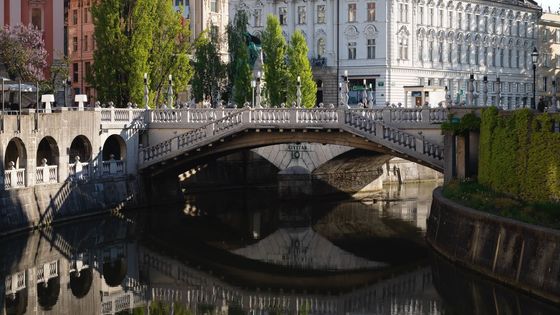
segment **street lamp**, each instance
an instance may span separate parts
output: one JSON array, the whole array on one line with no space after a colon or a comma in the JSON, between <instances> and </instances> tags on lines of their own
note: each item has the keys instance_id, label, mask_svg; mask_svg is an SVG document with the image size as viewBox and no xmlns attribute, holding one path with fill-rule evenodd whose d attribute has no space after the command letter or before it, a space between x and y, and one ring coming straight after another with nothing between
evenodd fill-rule
<instances>
[{"instance_id":1,"label":"street lamp","mask_svg":"<svg viewBox=\"0 0 560 315\"><path fill-rule=\"evenodd\" d=\"M483 78L483 105L485 108L488 104L487 105L488 95L488 79L487 75L484 75Z\"/></svg>"},{"instance_id":2,"label":"street lamp","mask_svg":"<svg viewBox=\"0 0 560 315\"><path fill-rule=\"evenodd\" d=\"M532 108L535 109L536 109L536 70L539 54L535 46L531 54L533 71L533 93Z\"/></svg>"},{"instance_id":3,"label":"street lamp","mask_svg":"<svg viewBox=\"0 0 560 315\"><path fill-rule=\"evenodd\" d=\"M255 80L251 80L252 94L252 100L251 104L253 108L254 106L255 92L256 82Z\"/></svg>"},{"instance_id":4,"label":"street lamp","mask_svg":"<svg viewBox=\"0 0 560 315\"><path fill-rule=\"evenodd\" d=\"M297 83L296 100L296 104L297 108L300 108L301 106L302 93L301 92L301 78L298 74L297 79Z\"/></svg>"},{"instance_id":5,"label":"street lamp","mask_svg":"<svg viewBox=\"0 0 560 315\"><path fill-rule=\"evenodd\" d=\"M259 71L257 71L256 82L256 89L255 106L256 108L260 108L261 106L261 72Z\"/></svg>"},{"instance_id":6,"label":"street lamp","mask_svg":"<svg viewBox=\"0 0 560 315\"><path fill-rule=\"evenodd\" d=\"M553 79L552 82L552 105L549 109L549 112L557 112L558 108L557 107L557 87L558 81L555 79Z\"/></svg>"},{"instance_id":7,"label":"street lamp","mask_svg":"<svg viewBox=\"0 0 560 315\"><path fill-rule=\"evenodd\" d=\"M173 75L169 74L168 79L168 85L169 83L168 92L168 96L169 108L173 108L173 98L172 81L172 76Z\"/></svg>"},{"instance_id":8,"label":"street lamp","mask_svg":"<svg viewBox=\"0 0 560 315\"><path fill-rule=\"evenodd\" d=\"M498 108L500 108L501 98L501 81L499 77L497 77L496 82L497 87L496 85L497 92L496 90L497 95L496 106Z\"/></svg>"},{"instance_id":9,"label":"street lamp","mask_svg":"<svg viewBox=\"0 0 560 315\"><path fill-rule=\"evenodd\" d=\"M342 95L343 95L342 102L347 107L348 107L349 91L348 71L349 70L344 70L343 80L344 82L344 89Z\"/></svg>"},{"instance_id":10,"label":"street lamp","mask_svg":"<svg viewBox=\"0 0 560 315\"><path fill-rule=\"evenodd\" d=\"M144 101L145 109L148 109L149 105L149 96L148 79L148 74L146 73L144 73Z\"/></svg>"}]
</instances>

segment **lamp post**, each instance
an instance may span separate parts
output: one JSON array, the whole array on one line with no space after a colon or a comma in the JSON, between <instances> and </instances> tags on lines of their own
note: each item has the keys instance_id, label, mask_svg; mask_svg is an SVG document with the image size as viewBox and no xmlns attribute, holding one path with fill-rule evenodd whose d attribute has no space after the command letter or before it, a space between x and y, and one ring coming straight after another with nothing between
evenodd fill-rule
<instances>
[{"instance_id":1,"label":"lamp post","mask_svg":"<svg viewBox=\"0 0 560 315\"><path fill-rule=\"evenodd\" d=\"M533 71L533 91L532 108L535 109L536 109L536 70L538 58L539 54L536 48L535 46L531 54Z\"/></svg>"},{"instance_id":2,"label":"lamp post","mask_svg":"<svg viewBox=\"0 0 560 315\"><path fill-rule=\"evenodd\" d=\"M297 83L296 100L296 104L297 108L300 108L301 106L302 97L301 88L301 78L298 74L297 79Z\"/></svg>"},{"instance_id":3,"label":"lamp post","mask_svg":"<svg viewBox=\"0 0 560 315\"><path fill-rule=\"evenodd\" d=\"M553 79L552 82L552 104L550 108L549 107L549 112L557 112L558 108L557 107L557 85L558 83L556 79Z\"/></svg>"},{"instance_id":4,"label":"lamp post","mask_svg":"<svg viewBox=\"0 0 560 315\"><path fill-rule=\"evenodd\" d=\"M496 82L496 95L497 93L496 106L498 108L500 108L501 98L501 81L499 77L497 77Z\"/></svg>"},{"instance_id":5,"label":"lamp post","mask_svg":"<svg viewBox=\"0 0 560 315\"><path fill-rule=\"evenodd\" d=\"M338 104L336 105L339 106L342 104L343 104L343 100L344 96L342 88L342 84L343 83L339 82L339 88L338 86L339 91L339 95L338 93L340 99Z\"/></svg>"},{"instance_id":6,"label":"lamp post","mask_svg":"<svg viewBox=\"0 0 560 315\"><path fill-rule=\"evenodd\" d=\"M483 78L483 105L485 108L488 104L487 105L488 97L488 79L486 75L484 75Z\"/></svg>"},{"instance_id":7,"label":"lamp post","mask_svg":"<svg viewBox=\"0 0 560 315\"><path fill-rule=\"evenodd\" d=\"M144 103L145 109L148 109L149 107L149 92L148 81L148 77L147 73L144 73Z\"/></svg>"},{"instance_id":8,"label":"lamp post","mask_svg":"<svg viewBox=\"0 0 560 315\"><path fill-rule=\"evenodd\" d=\"M349 98L349 87L348 74L348 70L344 70L344 77L343 75L344 82L343 101L344 105L348 108L349 106L348 102Z\"/></svg>"},{"instance_id":9,"label":"lamp post","mask_svg":"<svg viewBox=\"0 0 560 315\"><path fill-rule=\"evenodd\" d=\"M173 108L173 97L172 80L172 76L173 75L169 74L168 79L168 103L169 108Z\"/></svg>"},{"instance_id":10,"label":"lamp post","mask_svg":"<svg viewBox=\"0 0 560 315\"><path fill-rule=\"evenodd\" d=\"M446 107L451 107L451 97L450 92L447 85L446 87L445 85L445 90L444 88L445 93Z\"/></svg>"},{"instance_id":11,"label":"lamp post","mask_svg":"<svg viewBox=\"0 0 560 315\"><path fill-rule=\"evenodd\" d=\"M368 101L367 106L369 108L373 108L373 86L370 82L369 87L369 88L367 100Z\"/></svg>"},{"instance_id":12,"label":"lamp post","mask_svg":"<svg viewBox=\"0 0 560 315\"><path fill-rule=\"evenodd\" d=\"M252 97L251 106L254 107L255 92L256 82L255 80L251 80L252 93Z\"/></svg>"},{"instance_id":13,"label":"lamp post","mask_svg":"<svg viewBox=\"0 0 560 315\"><path fill-rule=\"evenodd\" d=\"M255 106L256 108L260 108L261 106L261 72L259 71L257 71L256 83L256 87Z\"/></svg>"}]
</instances>

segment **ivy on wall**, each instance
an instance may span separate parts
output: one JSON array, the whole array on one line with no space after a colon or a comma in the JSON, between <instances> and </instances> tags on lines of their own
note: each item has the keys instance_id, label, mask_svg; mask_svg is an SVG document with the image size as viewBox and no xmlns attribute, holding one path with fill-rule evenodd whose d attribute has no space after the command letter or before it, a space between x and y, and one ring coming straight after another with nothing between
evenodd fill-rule
<instances>
[{"instance_id":1,"label":"ivy on wall","mask_svg":"<svg viewBox=\"0 0 560 315\"><path fill-rule=\"evenodd\" d=\"M477 117L475 113L471 112L466 114L461 118L455 117L453 115L449 115L449 119L442 123L441 130L451 132L456 135L467 135L471 131L478 131L480 128L481 118Z\"/></svg>"},{"instance_id":2,"label":"ivy on wall","mask_svg":"<svg viewBox=\"0 0 560 315\"><path fill-rule=\"evenodd\" d=\"M500 114L494 106L483 110L480 131L480 148L478 181L482 184L488 186L497 191L531 201L539 201L560 200L560 114L552 113L534 115L530 110L526 109Z\"/></svg>"}]
</instances>

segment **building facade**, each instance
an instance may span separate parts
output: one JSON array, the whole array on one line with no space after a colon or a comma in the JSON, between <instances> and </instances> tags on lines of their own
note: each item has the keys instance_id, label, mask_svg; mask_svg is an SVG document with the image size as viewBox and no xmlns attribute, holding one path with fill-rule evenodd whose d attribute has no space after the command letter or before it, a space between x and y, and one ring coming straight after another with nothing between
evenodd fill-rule
<instances>
[{"instance_id":1,"label":"building facade","mask_svg":"<svg viewBox=\"0 0 560 315\"><path fill-rule=\"evenodd\" d=\"M560 89L559 85L560 77L560 13L544 13L541 17L539 24L538 48L539 56L536 79L537 81L537 99L543 101L547 107L552 105L552 98L555 88L557 100L560 100Z\"/></svg>"},{"instance_id":2,"label":"building facade","mask_svg":"<svg viewBox=\"0 0 560 315\"><path fill-rule=\"evenodd\" d=\"M0 26L8 25L13 26L20 24L27 25L31 24L43 31L43 36L47 53L47 61L48 67L44 70L47 78L50 74L49 69L52 64L58 62L63 59L64 55L65 41L64 37L65 31L64 18L65 10L65 0L0 0Z\"/></svg>"},{"instance_id":3,"label":"building facade","mask_svg":"<svg viewBox=\"0 0 560 315\"><path fill-rule=\"evenodd\" d=\"M338 85L344 80L343 74L347 72L350 87L349 104L361 102L364 87L374 90L375 105L382 105L387 102L410 107L428 102L433 105L444 100L440 97L446 86L453 102L461 103L467 100L467 82L473 73L475 90L473 104L483 105L483 76L488 78L488 104L498 104L498 93L501 99L500 106L516 107L530 104L529 93L532 89L532 67L530 53L536 45L537 33L535 27L540 15L540 7L533 1L506 0L502 1L364 0L341 1L337 0L312 1L298 0L294 1L230 0L230 17L242 9L250 15L250 31L257 34L264 29L267 14L273 14L279 18L286 39L297 29L302 31L310 48L309 53L319 90L319 101L326 103L337 103L339 99Z\"/></svg>"},{"instance_id":4,"label":"building facade","mask_svg":"<svg viewBox=\"0 0 560 315\"><path fill-rule=\"evenodd\" d=\"M190 14L189 16L192 35L193 40L197 38L203 31L208 30L211 36L215 36L218 37L218 44L222 59L226 62L228 58L227 36L226 32L229 19L229 0L176 0L176 2L186 1L185 3L190 1Z\"/></svg>"},{"instance_id":5,"label":"building facade","mask_svg":"<svg viewBox=\"0 0 560 315\"><path fill-rule=\"evenodd\" d=\"M95 91L86 79L91 70L93 62L93 53L95 49L94 30L93 18L91 10L94 0L70 0L68 9L67 30L67 44L68 42L67 52L69 60L69 79L72 90L72 95L83 94L88 95L88 102L94 102L96 99Z\"/></svg>"}]
</instances>

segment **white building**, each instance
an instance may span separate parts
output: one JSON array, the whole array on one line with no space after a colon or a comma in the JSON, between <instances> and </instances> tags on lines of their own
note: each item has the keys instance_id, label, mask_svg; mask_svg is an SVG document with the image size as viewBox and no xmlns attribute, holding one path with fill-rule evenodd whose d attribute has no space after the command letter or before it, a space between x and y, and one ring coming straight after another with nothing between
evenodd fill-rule
<instances>
[{"instance_id":1,"label":"white building","mask_svg":"<svg viewBox=\"0 0 560 315\"><path fill-rule=\"evenodd\" d=\"M542 15L539 24L538 49L539 55L537 73L537 100L543 99L547 107L552 105L554 89L556 84L556 98L560 101L560 24L560 12L553 13L547 12Z\"/></svg>"},{"instance_id":2,"label":"white building","mask_svg":"<svg viewBox=\"0 0 560 315\"><path fill-rule=\"evenodd\" d=\"M183 16L190 20L191 33L194 41L201 33L207 29L209 34L219 36L219 48L224 60L227 61L228 54L227 41L227 36L226 32L229 19L228 0L174 0L174 5L178 8L183 8Z\"/></svg>"},{"instance_id":3,"label":"white building","mask_svg":"<svg viewBox=\"0 0 560 315\"><path fill-rule=\"evenodd\" d=\"M314 74L319 87L318 100L327 103L337 103L338 92L337 85L341 82L344 71L348 71L350 84L350 103L358 103L361 98L364 81L375 90L375 105L382 105L388 102L409 106L420 105L425 101L435 104L441 100L442 90L447 86L454 101L466 101L468 77L474 72L476 90L473 102L482 106L482 80L485 75L488 80L488 103L496 104L497 76L501 79L501 105L518 106L527 103L532 89L532 66L530 54L536 43L535 27L541 11L537 4L531 0L471 1L345 0L230 0L230 14L232 18L238 10L244 10L249 14L250 30L256 34L264 29L267 14L278 16L287 40L296 29L300 29L306 38L310 49L309 55L314 65ZM434 91L439 95L438 99L430 98Z\"/></svg>"}]
</instances>

